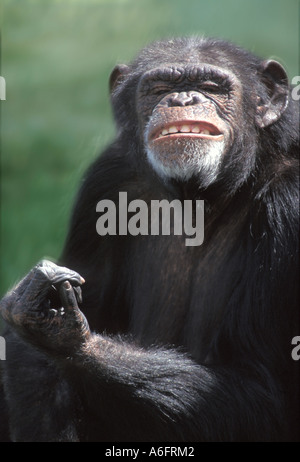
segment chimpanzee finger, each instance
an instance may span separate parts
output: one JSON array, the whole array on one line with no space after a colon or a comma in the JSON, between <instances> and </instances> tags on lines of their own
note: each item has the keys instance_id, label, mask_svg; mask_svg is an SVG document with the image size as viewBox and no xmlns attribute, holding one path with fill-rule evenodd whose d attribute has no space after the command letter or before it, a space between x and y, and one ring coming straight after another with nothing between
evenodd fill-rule
<instances>
[{"instance_id":1,"label":"chimpanzee finger","mask_svg":"<svg viewBox=\"0 0 300 462\"><path fill-rule=\"evenodd\" d=\"M80 310L77 303L77 297L80 298L81 294L80 287L77 291L78 288L72 286L69 281L64 281L58 289L63 308L61 308L61 315L63 309L67 315L70 314L69 319L72 319L75 323L77 327L80 327L81 335L85 338L90 334L90 330L88 322L84 315Z\"/></svg>"},{"instance_id":2,"label":"chimpanzee finger","mask_svg":"<svg viewBox=\"0 0 300 462\"><path fill-rule=\"evenodd\" d=\"M24 287L23 295L27 301L31 303L34 308L35 304L38 309L40 301L48 292L51 286L58 288L63 281L69 281L74 285L78 286L84 283L84 279L76 272L68 268L59 266L50 261L44 260L37 264L25 279L23 283Z\"/></svg>"},{"instance_id":3,"label":"chimpanzee finger","mask_svg":"<svg viewBox=\"0 0 300 462\"><path fill-rule=\"evenodd\" d=\"M68 280L74 285L82 285L85 281L78 273L70 269L65 267L59 266L47 260L43 260L37 265L37 269L47 277L51 283L51 284L55 285L59 284L64 281Z\"/></svg>"},{"instance_id":4,"label":"chimpanzee finger","mask_svg":"<svg viewBox=\"0 0 300 462\"><path fill-rule=\"evenodd\" d=\"M78 305L76 295L74 289L70 283L69 281L66 281L62 283L58 289L59 294L62 305L65 309L66 310L71 310L78 309Z\"/></svg>"},{"instance_id":5,"label":"chimpanzee finger","mask_svg":"<svg viewBox=\"0 0 300 462\"><path fill-rule=\"evenodd\" d=\"M82 302L82 291L80 286L73 286L73 290L74 290L78 305L79 304L83 303Z\"/></svg>"}]
</instances>

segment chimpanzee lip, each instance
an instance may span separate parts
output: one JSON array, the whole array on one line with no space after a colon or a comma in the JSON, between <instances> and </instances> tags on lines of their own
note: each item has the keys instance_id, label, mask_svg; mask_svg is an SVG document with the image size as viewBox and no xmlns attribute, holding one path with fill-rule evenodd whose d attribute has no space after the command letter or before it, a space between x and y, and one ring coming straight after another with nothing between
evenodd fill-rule
<instances>
[{"instance_id":1,"label":"chimpanzee lip","mask_svg":"<svg viewBox=\"0 0 300 462\"><path fill-rule=\"evenodd\" d=\"M150 139L154 141L163 139L167 137L173 138L182 137L193 137L211 139L221 139L223 136L222 132L214 125L208 122L202 121L190 121L181 121L171 122L167 124L162 125L154 130L150 135Z\"/></svg>"}]
</instances>

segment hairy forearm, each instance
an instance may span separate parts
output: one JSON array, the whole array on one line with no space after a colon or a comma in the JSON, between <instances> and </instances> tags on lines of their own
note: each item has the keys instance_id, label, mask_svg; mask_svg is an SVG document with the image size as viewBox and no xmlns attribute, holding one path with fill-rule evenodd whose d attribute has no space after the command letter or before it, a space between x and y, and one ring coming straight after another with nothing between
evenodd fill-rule
<instances>
[{"instance_id":1,"label":"hairy forearm","mask_svg":"<svg viewBox=\"0 0 300 462\"><path fill-rule=\"evenodd\" d=\"M247 425L253 427L256 416L260 415L260 421L257 425L257 439L268 440L270 434L268 429L281 411L273 406L274 391L269 391L267 385L267 378L259 383L249 376L242 376L226 368L218 369L204 367L197 364L183 354L173 350L157 348L143 349L120 339L115 339L93 334L81 350L72 357L67 359L69 376L84 404L84 408L89 408L97 417L100 426L109 425L113 418L115 433L122 435L124 424L134 436L141 434L144 440L163 440L164 428L168 428L168 433L172 432L174 441L243 440L247 438ZM249 390L251 390L252 412L249 412ZM268 407L262 404L266 402L270 403Z\"/></svg>"}]
</instances>

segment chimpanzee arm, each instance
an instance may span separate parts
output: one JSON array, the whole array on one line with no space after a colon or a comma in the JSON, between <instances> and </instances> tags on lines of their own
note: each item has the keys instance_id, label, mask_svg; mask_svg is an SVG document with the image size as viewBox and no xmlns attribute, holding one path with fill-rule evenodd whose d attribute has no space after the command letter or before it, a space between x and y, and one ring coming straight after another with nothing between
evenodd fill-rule
<instances>
[{"instance_id":1,"label":"chimpanzee arm","mask_svg":"<svg viewBox=\"0 0 300 462\"><path fill-rule=\"evenodd\" d=\"M51 358L20 338L11 328L6 328L4 332L7 348L7 360L1 363L2 368L0 380L3 384L3 391L0 386L1 397L4 409L0 406L1 411L0 420L0 441L35 442L79 442L76 408L76 394L62 372Z\"/></svg>"},{"instance_id":2,"label":"chimpanzee arm","mask_svg":"<svg viewBox=\"0 0 300 462\"><path fill-rule=\"evenodd\" d=\"M106 442L111 434L121 441L246 441L255 426L257 430L256 440L266 440L274 438L274 424L281 415L281 410L277 408L278 397L274 395L275 390L268 387L269 377L265 375L263 368L256 370L256 374L261 376L260 383L249 370L245 372L223 368L209 368L200 366L181 353L164 349L142 349L121 340L112 339L98 335L92 335L81 350L70 360L64 360L64 369L83 401L83 408L94 414L94 422L92 438L97 439L102 435ZM249 413L249 398L252 404ZM277 441L283 435L277 434Z\"/></svg>"},{"instance_id":3,"label":"chimpanzee arm","mask_svg":"<svg viewBox=\"0 0 300 462\"><path fill-rule=\"evenodd\" d=\"M125 340L91 333L87 321L77 306L79 286L83 281L78 274L48 262L44 262L32 270L16 289L1 301L1 311L3 316L20 336L36 348L27 363L26 373L28 380L32 382L31 395L27 402L35 402L39 416L34 440L98 440L108 441L112 438L119 441L191 441L246 440L249 428L253 439L253 427L257 429L256 440L268 440L270 428L274 439L274 423L280 419L273 390L268 389L268 377L264 376L259 383L251 374L251 369L242 373L238 370L232 371L225 368L213 369L200 366L181 353L159 348L143 349ZM19 422L13 422L15 439L27 438L24 429L18 430ZM15 382L8 371L6 381L8 392L13 394L14 390L8 390ZM22 343L17 342L19 354L15 354L16 362L22 359ZM63 310L55 300L53 290L59 292ZM249 395L254 405L249 412ZM264 373L257 368L256 375ZM36 414L31 411L29 419ZM52 383L49 391L49 376ZM18 402L13 396L12 403ZM47 394L43 389L47 384ZM25 388L30 395L30 387Z\"/></svg>"}]
</instances>

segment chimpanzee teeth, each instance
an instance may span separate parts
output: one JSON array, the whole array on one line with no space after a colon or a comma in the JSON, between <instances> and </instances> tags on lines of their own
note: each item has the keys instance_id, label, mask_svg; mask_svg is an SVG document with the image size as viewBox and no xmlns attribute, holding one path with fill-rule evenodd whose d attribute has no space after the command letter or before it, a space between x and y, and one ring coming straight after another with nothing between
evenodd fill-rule
<instances>
[{"instance_id":1,"label":"chimpanzee teeth","mask_svg":"<svg viewBox=\"0 0 300 462\"><path fill-rule=\"evenodd\" d=\"M180 129L180 132L187 133L191 132L191 127L187 125L183 125Z\"/></svg>"},{"instance_id":2,"label":"chimpanzee teeth","mask_svg":"<svg viewBox=\"0 0 300 462\"><path fill-rule=\"evenodd\" d=\"M207 135L211 135L210 131L207 129L202 129L198 126L196 125L192 125L184 124L184 125L176 127L177 126L171 126L162 130L159 136L160 137L165 136L170 134L181 133L190 133Z\"/></svg>"}]
</instances>

